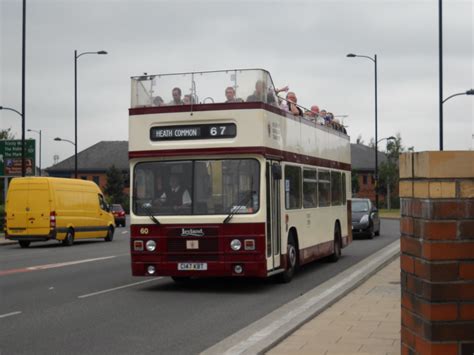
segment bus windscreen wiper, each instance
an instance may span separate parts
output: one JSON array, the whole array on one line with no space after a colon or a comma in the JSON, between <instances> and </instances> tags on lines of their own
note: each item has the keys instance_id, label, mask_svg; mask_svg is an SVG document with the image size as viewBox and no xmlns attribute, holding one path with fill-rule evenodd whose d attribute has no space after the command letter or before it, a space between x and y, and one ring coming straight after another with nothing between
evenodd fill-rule
<instances>
[{"instance_id":1,"label":"bus windscreen wiper","mask_svg":"<svg viewBox=\"0 0 474 355\"><path fill-rule=\"evenodd\" d=\"M244 201L246 206L247 204L247 203L251 201L253 194L257 192L255 191L250 191L249 194L249 196L245 195L244 196L237 204L238 205L234 208L231 208L231 210L227 217L224 219L223 223L225 224L229 222L232 218L242 207L242 203L244 203Z\"/></svg>"},{"instance_id":2,"label":"bus windscreen wiper","mask_svg":"<svg viewBox=\"0 0 474 355\"><path fill-rule=\"evenodd\" d=\"M151 205L150 203L144 203L142 206L151 220L156 224L159 225L161 224L158 220L153 214L152 212Z\"/></svg>"}]
</instances>

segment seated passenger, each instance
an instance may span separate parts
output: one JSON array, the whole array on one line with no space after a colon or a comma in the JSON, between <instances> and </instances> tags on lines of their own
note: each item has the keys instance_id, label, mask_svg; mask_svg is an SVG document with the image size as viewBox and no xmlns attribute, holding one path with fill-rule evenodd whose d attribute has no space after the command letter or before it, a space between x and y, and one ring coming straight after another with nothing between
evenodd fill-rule
<instances>
[{"instance_id":1,"label":"seated passenger","mask_svg":"<svg viewBox=\"0 0 474 355\"><path fill-rule=\"evenodd\" d=\"M253 94L247 97L247 102L263 102L271 104L275 103L275 99L274 94L270 89L266 93L265 91L265 83L261 80L257 80L256 84L255 85L255 90Z\"/></svg>"},{"instance_id":2,"label":"seated passenger","mask_svg":"<svg viewBox=\"0 0 474 355\"><path fill-rule=\"evenodd\" d=\"M286 101L283 102L281 106L282 109L287 111L287 112L291 113L296 116L303 116L303 112L301 108L300 108L296 105L297 101L297 98L294 92L288 92L286 96Z\"/></svg>"},{"instance_id":3,"label":"seated passenger","mask_svg":"<svg viewBox=\"0 0 474 355\"><path fill-rule=\"evenodd\" d=\"M156 175L155 178L155 190L153 204L154 207L158 207L163 205L166 201L167 197L167 193L163 185L162 179L162 175Z\"/></svg>"},{"instance_id":4,"label":"seated passenger","mask_svg":"<svg viewBox=\"0 0 474 355\"><path fill-rule=\"evenodd\" d=\"M239 102L243 102L243 100L235 97L236 95L235 89L232 87L230 86L225 89L225 93L226 99L225 103L232 103Z\"/></svg>"},{"instance_id":5,"label":"seated passenger","mask_svg":"<svg viewBox=\"0 0 474 355\"><path fill-rule=\"evenodd\" d=\"M186 105L190 105L192 102L191 95L185 95L183 98L183 104Z\"/></svg>"},{"instance_id":6,"label":"seated passenger","mask_svg":"<svg viewBox=\"0 0 474 355\"><path fill-rule=\"evenodd\" d=\"M153 98L153 106L162 106L164 105L164 101L161 96L157 96Z\"/></svg>"},{"instance_id":7,"label":"seated passenger","mask_svg":"<svg viewBox=\"0 0 474 355\"><path fill-rule=\"evenodd\" d=\"M182 93L180 88L176 87L174 89L173 87L172 94L173 100L169 102L169 105L183 105L183 102L181 98Z\"/></svg>"}]
</instances>

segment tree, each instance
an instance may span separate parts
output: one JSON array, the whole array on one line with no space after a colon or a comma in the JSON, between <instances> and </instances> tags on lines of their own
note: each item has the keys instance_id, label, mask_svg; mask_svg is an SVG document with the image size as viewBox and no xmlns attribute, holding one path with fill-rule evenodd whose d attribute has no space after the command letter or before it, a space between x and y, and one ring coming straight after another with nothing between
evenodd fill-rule
<instances>
[{"instance_id":1,"label":"tree","mask_svg":"<svg viewBox=\"0 0 474 355\"><path fill-rule=\"evenodd\" d=\"M122 172L113 165L106 172L107 183L103 192L108 196L110 204L111 203L123 204L125 198L125 194L123 192L124 187L124 183L123 179Z\"/></svg>"},{"instance_id":2,"label":"tree","mask_svg":"<svg viewBox=\"0 0 474 355\"><path fill-rule=\"evenodd\" d=\"M399 203L398 199L392 201L391 192L395 190L398 185L399 179L399 156L405 149L402 144L402 139L399 132L398 134L397 132L395 140L389 140L387 143L387 161L380 164L379 169L379 177L378 181L379 191L383 193L387 196L386 200L388 205L388 209L392 207L392 202L395 202L393 207L399 207Z\"/></svg>"},{"instance_id":3,"label":"tree","mask_svg":"<svg viewBox=\"0 0 474 355\"><path fill-rule=\"evenodd\" d=\"M8 129L1 129L0 132L0 139L5 140L14 139L15 137L15 135L11 132L11 128L6 128Z\"/></svg>"}]
</instances>

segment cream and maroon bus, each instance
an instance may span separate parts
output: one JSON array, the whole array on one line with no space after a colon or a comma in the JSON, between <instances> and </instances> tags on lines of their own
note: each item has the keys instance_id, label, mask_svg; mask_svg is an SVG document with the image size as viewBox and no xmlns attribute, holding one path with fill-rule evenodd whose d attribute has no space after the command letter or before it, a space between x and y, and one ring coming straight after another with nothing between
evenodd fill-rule
<instances>
[{"instance_id":1,"label":"cream and maroon bus","mask_svg":"<svg viewBox=\"0 0 474 355\"><path fill-rule=\"evenodd\" d=\"M290 281L298 266L323 257L336 261L345 247L352 241L350 212L350 141L346 134L282 110L270 74L262 69L240 70L132 76L132 94L129 123L129 153L131 180L131 252L132 272L134 276L171 276L176 282L196 277L242 276L263 278L274 275L284 282Z\"/></svg>"}]
</instances>

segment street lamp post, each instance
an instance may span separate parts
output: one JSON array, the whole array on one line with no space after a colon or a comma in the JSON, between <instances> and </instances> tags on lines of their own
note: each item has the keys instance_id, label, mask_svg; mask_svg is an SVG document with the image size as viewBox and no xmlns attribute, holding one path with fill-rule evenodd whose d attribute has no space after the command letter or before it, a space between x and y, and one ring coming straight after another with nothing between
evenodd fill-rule
<instances>
[{"instance_id":1,"label":"street lamp post","mask_svg":"<svg viewBox=\"0 0 474 355\"><path fill-rule=\"evenodd\" d=\"M107 52L103 50L95 52L85 52L78 54L76 49L74 52L74 103L75 125L75 138L74 142L75 148L75 178L79 177L78 176L77 144L77 60L80 56L88 54L92 54L105 55L107 54Z\"/></svg>"},{"instance_id":2,"label":"street lamp post","mask_svg":"<svg viewBox=\"0 0 474 355\"><path fill-rule=\"evenodd\" d=\"M464 92L458 93L451 95L442 101L443 104L448 100L456 96L467 95L474 95L474 89L469 89L471 90L468 90Z\"/></svg>"},{"instance_id":3,"label":"street lamp post","mask_svg":"<svg viewBox=\"0 0 474 355\"><path fill-rule=\"evenodd\" d=\"M69 143L75 146L76 148L76 144L72 141L67 139L63 139L59 137L54 138L54 141L64 141ZM75 160L77 163L77 156L75 156ZM77 152L77 148L75 151ZM77 171L76 169L76 173L77 175ZM77 169L77 164L76 167Z\"/></svg>"},{"instance_id":4,"label":"street lamp post","mask_svg":"<svg viewBox=\"0 0 474 355\"><path fill-rule=\"evenodd\" d=\"M40 176L42 176L42 166L41 161L42 163L42 156L41 152L42 146L42 130L37 130L29 129L26 131L31 132L38 133L39 135L39 166Z\"/></svg>"},{"instance_id":5,"label":"street lamp post","mask_svg":"<svg viewBox=\"0 0 474 355\"><path fill-rule=\"evenodd\" d=\"M374 175L375 181L375 194L376 192L375 201L377 210L379 207L378 182L378 126L377 111L378 113L377 104L377 96L378 92L377 87L377 56L375 53L373 58L369 56L363 55L358 55L350 53L345 56L351 58L359 57L364 58L371 60L374 64L374 70L375 92L375 171Z\"/></svg>"}]
</instances>

